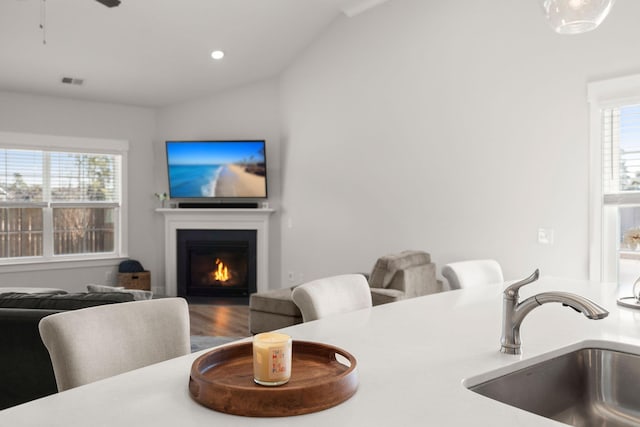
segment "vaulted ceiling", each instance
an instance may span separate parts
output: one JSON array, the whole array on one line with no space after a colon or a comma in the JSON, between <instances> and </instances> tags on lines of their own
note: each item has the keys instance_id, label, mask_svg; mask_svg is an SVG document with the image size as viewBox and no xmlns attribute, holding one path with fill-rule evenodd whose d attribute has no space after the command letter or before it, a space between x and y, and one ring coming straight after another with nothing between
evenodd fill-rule
<instances>
[{"instance_id":1,"label":"vaulted ceiling","mask_svg":"<svg viewBox=\"0 0 640 427\"><path fill-rule=\"evenodd\" d=\"M206 96L219 91L277 75L339 16L352 15L386 0L124 0L116 7L107 7L96 0L1 0L0 5L0 90L13 91L153 107L177 103ZM226 56L221 60L213 60L209 54L216 49L224 50ZM73 79L71 84L61 83L64 76Z\"/></svg>"}]
</instances>

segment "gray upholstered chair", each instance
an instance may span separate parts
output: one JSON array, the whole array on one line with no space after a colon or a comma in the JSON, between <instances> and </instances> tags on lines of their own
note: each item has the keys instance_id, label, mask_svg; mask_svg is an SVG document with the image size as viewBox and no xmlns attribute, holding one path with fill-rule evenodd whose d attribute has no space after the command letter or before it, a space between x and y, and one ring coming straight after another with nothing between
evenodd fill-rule
<instances>
[{"instance_id":1,"label":"gray upholstered chair","mask_svg":"<svg viewBox=\"0 0 640 427\"><path fill-rule=\"evenodd\" d=\"M372 307L372 300L369 286L365 277L360 274L348 274L318 279L293 288L292 299L301 311L304 322L315 320L329 316L366 308Z\"/></svg>"},{"instance_id":2,"label":"gray upholstered chair","mask_svg":"<svg viewBox=\"0 0 640 427\"><path fill-rule=\"evenodd\" d=\"M474 260L451 263L445 265L442 269L442 275L448 280L450 290L458 289L495 283L503 283L504 281L502 270L498 262L491 259L484 259L482 260Z\"/></svg>"},{"instance_id":3,"label":"gray upholstered chair","mask_svg":"<svg viewBox=\"0 0 640 427\"><path fill-rule=\"evenodd\" d=\"M436 266L431 261L430 254L423 251L409 250L384 256L377 259L369 278L369 282L374 306L395 301L439 292L443 291L442 282L436 279Z\"/></svg>"},{"instance_id":4,"label":"gray upholstered chair","mask_svg":"<svg viewBox=\"0 0 640 427\"><path fill-rule=\"evenodd\" d=\"M99 306L54 314L43 318L38 325L42 339L50 355L57 384L58 390L62 391L145 366L190 353L189 314L186 301L181 298L164 298L155 300L137 301Z\"/></svg>"},{"instance_id":5,"label":"gray upholstered chair","mask_svg":"<svg viewBox=\"0 0 640 427\"><path fill-rule=\"evenodd\" d=\"M421 251L408 250L399 253L387 255L379 258L376 262L369 277L370 291L373 305L379 305L404 299L443 291L443 282L436 279L436 266L432 262L428 253ZM292 300L292 293L296 287L281 288L252 294L250 298L249 326L251 333L256 334L290 326L302 322L302 315L299 308Z\"/></svg>"}]
</instances>

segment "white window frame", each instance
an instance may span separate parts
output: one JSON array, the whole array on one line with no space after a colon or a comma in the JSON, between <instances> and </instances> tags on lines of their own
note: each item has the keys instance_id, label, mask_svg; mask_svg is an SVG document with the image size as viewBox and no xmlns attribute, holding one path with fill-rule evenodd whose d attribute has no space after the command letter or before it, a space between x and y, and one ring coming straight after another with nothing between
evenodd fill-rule
<instances>
[{"instance_id":1,"label":"white window frame","mask_svg":"<svg viewBox=\"0 0 640 427\"><path fill-rule=\"evenodd\" d=\"M56 266L60 268L82 267L112 265L114 260L120 260L128 257L128 235L127 186L128 178L127 173L129 142L125 140L77 137L65 137L49 135L5 132L0 132L0 147L9 149L56 150L121 155L121 170L120 189L121 201L119 209L118 230L114 238L114 253L92 253L36 257L14 258L0 260L0 272L10 272L37 269L46 269ZM52 206L60 204L54 202ZM82 205L87 206L91 203Z\"/></svg>"},{"instance_id":2,"label":"white window frame","mask_svg":"<svg viewBox=\"0 0 640 427\"><path fill-rule=\"evenodd\" d=\"M615 282L617 278L617 238L618 220L617 215L604 213L602 177L602 128L601 111L606 108L635 104L640 104L640 75L633 75L593 82L587 84L587 97L590 108L590 179L589 244L589 276L592 281Z\"/></svg>"}]
</instances>

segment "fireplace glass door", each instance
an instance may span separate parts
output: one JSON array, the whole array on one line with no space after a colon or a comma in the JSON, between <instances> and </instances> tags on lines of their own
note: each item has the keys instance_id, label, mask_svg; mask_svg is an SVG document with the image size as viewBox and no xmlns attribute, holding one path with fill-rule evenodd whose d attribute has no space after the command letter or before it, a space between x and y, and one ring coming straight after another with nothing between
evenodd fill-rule
<instances>
[{"instance_id":1,"label":"fireplace glass door","mask_svg":"<svg viewBox=\"0 0 640 427\"><path fill-rule=\"evenodd\" d=\"M180 249L178 253L178 295L183 296L223 297L232 296L247 296L256 290L256 279L255 231L239 230L187 230L179 235L178 243Z\"/></svg>"}]
</instances>

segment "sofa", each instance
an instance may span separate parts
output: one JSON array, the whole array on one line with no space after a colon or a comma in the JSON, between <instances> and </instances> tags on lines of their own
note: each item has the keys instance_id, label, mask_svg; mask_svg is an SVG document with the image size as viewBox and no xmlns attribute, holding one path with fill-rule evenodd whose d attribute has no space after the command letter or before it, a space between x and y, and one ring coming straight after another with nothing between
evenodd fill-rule
<instances>
[{"instance_id":1,"label":"sofa","mask_svg":"<svg viewBox=\"0 0 640 427\"><path fill-rule=\"evenodd\" d=\"M0 410L58 392L49 355L40 337L38 323L43 317L63 311L83 308L106 304L125 302L134 300L132 294L120 292L106 293L69 293L59 290L41 290L40 293L10 292L0 293Z\"/></svg>"}]
</instances>

